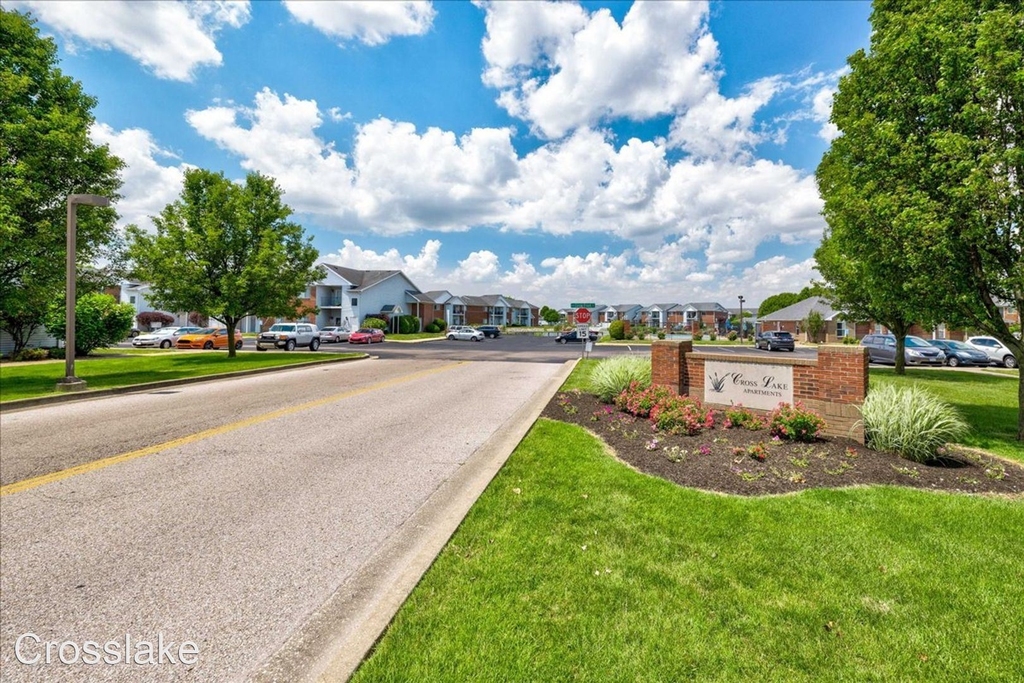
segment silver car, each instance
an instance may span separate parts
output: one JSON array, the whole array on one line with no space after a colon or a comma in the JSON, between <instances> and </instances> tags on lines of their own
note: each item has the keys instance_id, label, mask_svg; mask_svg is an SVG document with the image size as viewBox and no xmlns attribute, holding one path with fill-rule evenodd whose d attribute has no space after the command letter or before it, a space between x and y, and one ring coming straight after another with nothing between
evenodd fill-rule
<instances>
[{"instance_id":1,"label":"silver car","mask_svg":"<svg viewBox=\"0 0 1024 683\"><path fill-rule=\"evenodd\" d=\"M906 365L943 365L945 361L945 353L925 340L908 334L905 338L904 360ZM891 334L872 334L864 337L860 344L868 349L870 362L891 364L895 365L896 351L896 337Z\"/></svg>"},{"instance_id":2,"label":"silver car","mask_svg":"<svg viewBox=\"0 0 1024 683\"><path fill-rule=\"evenodd\" d=\"M449 340L467 340L479 342L484 339L484 333L472 327L464 326L453 326L447 330L446 337Z\"/></svg>"},{"instance_id":3,"label":"silver car","mask_svg":"<svg viewBox=\"0 0 1024 683\"><path fill-rule=\"evenodd\" d=\"M320 329L320 337L322 343L327 343L347 341L349 337L349 330L345 328L337 326L329 326Z\"/></svg>"},{"instance_id":4,"label":"silver car","mask_svg":"<svg viewBox=\"0 0 1024 683\"><path fill-rule=\"evenodd\" d=\"M993 363L1000 364L1007 368L1015 368L1018 364L1013 352L996 338L989 336L975 336L967 339L965 343L985 353Z\"/></svg>"}]
</instances>

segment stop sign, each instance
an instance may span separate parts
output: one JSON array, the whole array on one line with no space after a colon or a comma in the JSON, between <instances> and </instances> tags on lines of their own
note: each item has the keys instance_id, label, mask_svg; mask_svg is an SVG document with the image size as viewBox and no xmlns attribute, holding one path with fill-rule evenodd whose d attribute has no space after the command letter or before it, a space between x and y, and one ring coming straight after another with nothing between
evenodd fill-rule
<instances>
[{"instance_id":1,"label":"stop sign","mask_svg":"<svg viewBox=\"0 0 1024 683\"><path fill-rule=\"evenodd\" d=\"M579 324L585 324L591 322L591 314L588 308L579 308L575 311L574 318L575 322Z\"/></svg>"}]
</instances>

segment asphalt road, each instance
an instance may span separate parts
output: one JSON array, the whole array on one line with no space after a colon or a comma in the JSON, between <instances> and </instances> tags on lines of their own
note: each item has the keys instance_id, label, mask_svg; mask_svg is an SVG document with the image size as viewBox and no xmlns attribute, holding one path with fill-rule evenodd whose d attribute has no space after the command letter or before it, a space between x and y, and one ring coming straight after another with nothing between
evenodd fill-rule
<instances>
[{"instance_id":1,"label":"asphalt road","mask_svg":"<svg viewBox=\"0 0 1024 683\"><path fill-rule=\"evenodd\" d=\"M0 502L0 676L3 681L147 680L246 681L448 480L561 368L552 363L388 359L383 358L60 405L0 415L0 477L5 485L29 481L33 487L4 494ZM45 643L72 643L81 648L87 640L131 650L143 664L59 664L60 653L72 660L73 646L54 647L47 665ZM198 653L195 664L149 664L141 640L156 644L161 636L173 656L184 641L195 643ZM15 641L29 632L39 639L23 638L22 657L41 660L32 666L16 661ZM478 352L501 349L506 340L476 346ZM30 479L56 473L53 480ZM125 648L126 634L136 645Z\"/></svg>"}]
</instances>

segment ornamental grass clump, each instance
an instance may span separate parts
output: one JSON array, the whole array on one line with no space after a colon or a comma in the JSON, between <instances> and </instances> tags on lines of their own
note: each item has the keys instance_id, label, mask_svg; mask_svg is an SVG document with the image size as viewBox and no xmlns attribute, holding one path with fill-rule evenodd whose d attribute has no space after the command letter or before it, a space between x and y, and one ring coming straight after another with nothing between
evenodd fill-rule
<instances>
[{"instance_id":1,"label":"ornamental grass clump","mask_svg":"<svg viewBox=\"0 0 1024 683\"><path fill-rule=\"evenodd\" d=\"M597 364L590 377L590 389L603 403L612 403L616 397L635 383L638 388L643 389L647 388L651 382L651 361L649 357L627 355L610 358Z\"/></svg>"},{"instance_id":2,"label":"ornamental grass clump","mask_svg":"<svg viewBox=\"0 0 1024 683\"><path fill-rule=\"evenodd\" d=\"M925 462L936 457L938 449L963 437L970 429L957 410L926 391L917 387L899 387L892 385L884 385L869 392L861 409L867 445L874 450L889 451L914 462Z\"/></svg>"}]
</instances>

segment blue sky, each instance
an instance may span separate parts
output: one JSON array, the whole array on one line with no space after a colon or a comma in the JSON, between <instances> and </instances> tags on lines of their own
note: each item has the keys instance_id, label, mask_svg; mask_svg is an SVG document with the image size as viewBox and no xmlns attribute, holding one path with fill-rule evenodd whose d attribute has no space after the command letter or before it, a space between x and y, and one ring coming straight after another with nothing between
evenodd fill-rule
<instances>
[{"instance_id":1,"label":"blue sky","mask_svg":"<svg viewBox=\"0 0 1024 683\"><path fill-rule=\"evenodd\" d=\"M560 307L580 298L613 304L717 300L732 307L740 294L753 303L775 292L799 290L815 275L812 255L824 226L812 173L833 134L827 121L832 94L850 53L868 44L870 3L841 1L593 2L117 2L4 2L5 8L31 11L43 32L57 39L63 68L99 100L93 136L128 162L119 210L123 222L152 227L149 218L178 196L183 171L192 166L215 169L237 180L253 169L274 176L325 261L355 268L402 268L419 287L465 294L501 293Z\"/></svg>"}]
</instances>

